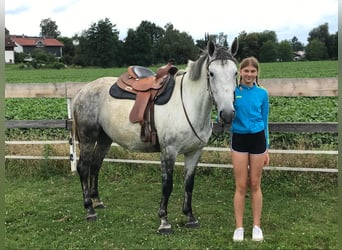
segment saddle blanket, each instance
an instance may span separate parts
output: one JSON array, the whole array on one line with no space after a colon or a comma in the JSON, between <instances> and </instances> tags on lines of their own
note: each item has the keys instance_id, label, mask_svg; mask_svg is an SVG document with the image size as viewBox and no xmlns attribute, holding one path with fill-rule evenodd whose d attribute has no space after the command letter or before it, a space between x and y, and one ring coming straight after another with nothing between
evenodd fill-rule
<instances>
[{"instance_id":1,"label":"saddle blanket","mask_svg":"<svg viewBox=\"0 0 342 250\"><path fill-rule=\"evenodd\" d=\"M164 91L161 94L157 96L155 102L153 102L157 105L163 105L167 103L171 97L174 87L175 83L175 79L173 77L169 77L168 82L164 83L166 84ZM109 91L109 94L113 97L119 99L128 99L135 100L137 96L133 93L131 93L120 88L118 86L115 82L111 87Z\"/></svg>"}]
</instances>

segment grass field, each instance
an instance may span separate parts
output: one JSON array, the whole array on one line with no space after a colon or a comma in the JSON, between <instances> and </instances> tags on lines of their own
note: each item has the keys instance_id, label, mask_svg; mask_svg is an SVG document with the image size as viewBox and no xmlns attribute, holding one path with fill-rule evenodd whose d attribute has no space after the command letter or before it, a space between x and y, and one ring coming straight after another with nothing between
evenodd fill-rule
<instances>
[{"instance_id":1,"label":"grass field","mask_svg":"<svg viewBox=\"0 0 342 250\"><path fill-rule=\"evenodd\" d=\"M199 168L196 176L193 200L193 209L201 225L199 229L190 230L183 227L184 218L181 212L183 190L181 166L176 168L174 179L174 189L169 202L169 218L174 230L173 234L165 236L156 233L159 222L157 214L161 188L159 166L134 165L120 166L116 164L105 164L100 175L100 191L106 208L98 211L98 220L93 223L86 222L82 201L82 196L78 177L63 173L56 173L55 169L49 173L53 166L42 166L39 176L23 177L18 176L7 178L5 226L6 230L5 249L154 249L287 249L337 249L337 174L301 173L264 171L263 180L264 205L262 222L265 238L264 243L251 242L252 219L249 199L247 198L245 218L246 240L241 243L233 243L231 239L234 228L234 219L232 203L234 190L232 170Z\"/></svg>"},{"instance_id":2,"label":"grass field","mask_svg":"<svg viewBox=\"0 0 342 250\"><path fill-rule=\"evenodd\" d=\"M158 166L105 163L100 176L100 194L107 207L98 211L99 219L94 223L86 223L82 200L82 194L78 176L70 174L70 162L46 160L38 161L6 160L5 230L5 249L273 249L337 249L337 231L338 194L337 173L309 173L274 171L264 171L262 184L264 199L262 222L265 238L263 243L251 242L251 212L249 198L246 206L245 219L247 240L241 243L233 243L231 239L234 228L233 201L234 185L232 171L228 169L199 168L196 176L193 201L193 208L202 226L194 231L183 227L184 218L181 212L183 189L182 179L183 172L181 167L176 167L173 192L169 204L169 218L173 226L174 233L167 236L159 235L156 231L159 224L157 213L161 194L160 171ZM271 98L271 121L337 121L337 98ZM6 83L88 81L104 76L121 74L126 69L94 69L32 70L18 70L15 65L6 65ZM65 100L39 99L6 99L6 119L63 119L67 117ZM305 62L261 64L261 78L310 77L336 77L338 70L338 61ZM317 133L309 135L294 134L290 136L281 133L273 136L272 148L310 148L337 150L337 135ZM6 139L67 139L66 131L56 130L23 130L6 130ZM294 165L336 166L336 156L319 156L314 159L301 155L293 157L284 156L279 164ZM225 162L229 157L225 155L214 155L215 160ZM44 153L49 156L51 149L46 146ZM128 153L115 151L111 156Z\"/></svg>"}]
</instances>

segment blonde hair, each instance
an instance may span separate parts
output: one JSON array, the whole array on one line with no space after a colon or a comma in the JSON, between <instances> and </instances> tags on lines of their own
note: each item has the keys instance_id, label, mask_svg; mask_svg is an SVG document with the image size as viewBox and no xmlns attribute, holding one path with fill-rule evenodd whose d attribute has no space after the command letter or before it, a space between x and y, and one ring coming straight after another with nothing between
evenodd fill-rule
<instances>
[{"instance_id":1,"label":"blonde hair","mask_svg":"<svg viewBox=\"0 0 342 250\"><path fill-rule=\"evenodd\" d=\"M256 68L259 76L259 61L254 57L252 56L250 57L245 58L241 61L240 66L240 70L248 66L252 66ZM258 79L258 75L256 78L256 82L259 86ZM242 79L240 75L240 83Z\"/></svg>"}]
</instances>

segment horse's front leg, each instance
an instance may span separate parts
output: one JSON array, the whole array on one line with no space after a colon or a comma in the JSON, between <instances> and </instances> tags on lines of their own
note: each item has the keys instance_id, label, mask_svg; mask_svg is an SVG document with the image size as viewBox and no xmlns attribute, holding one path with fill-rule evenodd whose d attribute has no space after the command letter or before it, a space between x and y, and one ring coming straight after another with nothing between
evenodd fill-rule
<instances>
[{"instance_id":1,"label":"horse's front leg","mask_svg":"<svg viewBox=\"0 0 342 250\"><path fill-rule=\"evenodd\" d=\"M183 212L187 217L187 221L185 225L186 227L191 228L195 228L199 226L199 224L197 220L193 214L192 207L192 197L194 185L194 180L196 167L199 161L200 157L202 153L202 150L198 150L193 152L184 154L185 156L185 167L184 188L185 190L184 195L183 208Z\"/></svg>"},{"instance_id":2,"label":"horse's front leg","mask_svg":"<svg viewBox=\"0 0 342 250\"><path fill-rule=\"evenodd\" d=\"M167 217L167 209L169 198L172 192L173 188L173 173L176 155L175 153L168 152L165 150L166 152L162 152L161 159L161 164L162 186L162 196L160 204L159 213L158 213L161 220L161 223L158 229L158 233L168 234L172 232L171 225L168 220Z\"/></svg>"}]
</instances>

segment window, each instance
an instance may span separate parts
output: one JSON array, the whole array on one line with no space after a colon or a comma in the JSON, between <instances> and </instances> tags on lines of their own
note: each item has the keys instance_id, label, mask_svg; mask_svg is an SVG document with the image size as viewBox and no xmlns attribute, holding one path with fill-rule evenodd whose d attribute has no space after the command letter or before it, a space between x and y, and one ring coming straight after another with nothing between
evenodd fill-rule
<instances>
[{"instance_id":1,"label":"window","mask_svg":"<svg viewBox=\"0 0 342 250\"><path fill-rule=\"evenodd\" d=\"M36 44L36 47L44 47L44 43L42 41L38 41Z\"/></svg>"}]
</instances>

